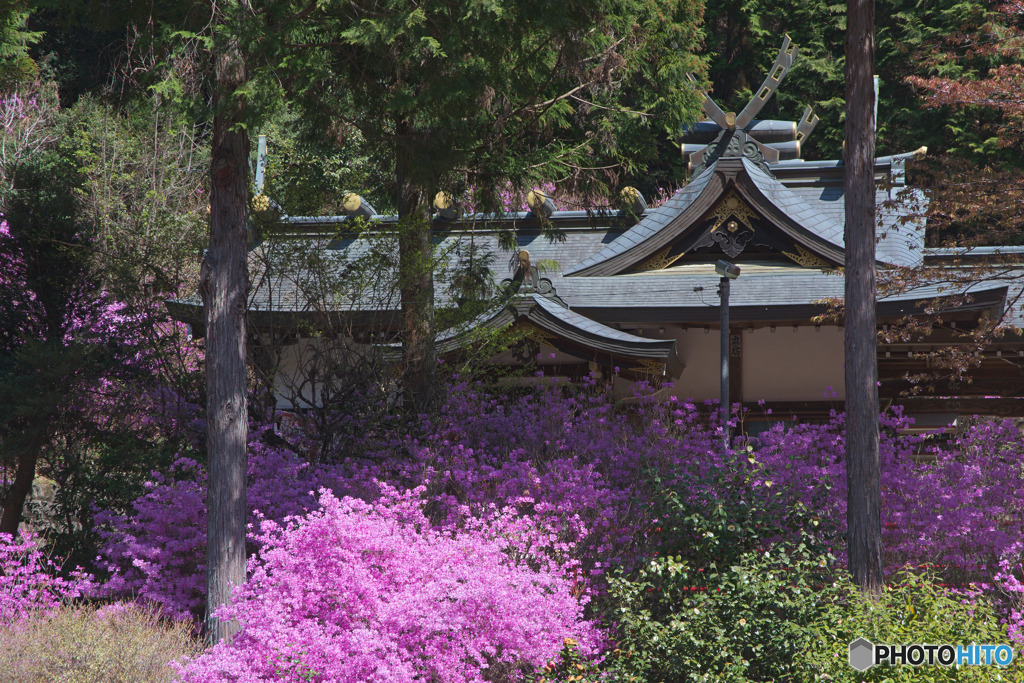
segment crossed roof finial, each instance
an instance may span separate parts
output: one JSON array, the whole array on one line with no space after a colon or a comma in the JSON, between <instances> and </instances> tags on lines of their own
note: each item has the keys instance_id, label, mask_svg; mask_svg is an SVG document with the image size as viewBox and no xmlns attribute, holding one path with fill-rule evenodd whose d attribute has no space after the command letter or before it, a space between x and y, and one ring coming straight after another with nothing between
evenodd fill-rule
<instances>
[{"instance_id":1,"label":"crossed roof finial","mask_svg":"<svg viewBox=\"0 0 1024 683\"><path fill-rule=\"evenodd\" d=\"M709 133L714 133L714 125L720 129L713 140L705 144L683 144L683 153L689 155L690 168L703 170L705 158L710 154L715 157L715 149L720 153L726 148L721 143L733 137L735 131L742 131L744 138L755 146L764 162L771 164L780 160L780 144L795 149L795 156L799 158L800 144L808 137L818 121L810 107L806 108L799 124L790 123L791 129L790 139L780 143L775 142L781 136L778 128L772 125L759 126L771 130L759 131L758 124L773 124L777 122L761 122L754 119L776 91L796 59L798 48L786 35L774 64L756 93L738 115L732 112L724 112L704 90L703 110L713 124L699 124L695 129L705 140ZM698 80L691 74L687 74L688 79L697 86ZM757 138L768 132L763 141Z\"/></svg>"}]
</instances>

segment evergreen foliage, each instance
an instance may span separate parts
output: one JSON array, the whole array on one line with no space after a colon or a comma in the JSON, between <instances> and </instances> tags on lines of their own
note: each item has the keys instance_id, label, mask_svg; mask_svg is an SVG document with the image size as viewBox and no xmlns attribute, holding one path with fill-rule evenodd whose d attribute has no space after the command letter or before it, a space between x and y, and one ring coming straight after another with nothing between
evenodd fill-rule
<instances>
[{"instance_id":1,"label":"evergreen foliage","mask_svg":"<svg viewBox=\"0 0 1024 683\"><path fill-rule=\"evenodd\" d=\"M692 52L699 43L700 4L690 2L656 3L614 1L595 3L437 3L410 5L401 1L370 9L357 4L326 3L307 10L276 2L264 9L267 27L262 38L278 61L269 66L302 108L302 127L344 145L355 132L369 148L381 150L396 163L399 154L411 153L413 164L407 170L424 189L445 189L459 198L472 185L479 209L500 210L499 195L508 181L517 191L538 180L595 180L585 170L611 161L634 171L653 161L650 146L660 131L672 131L693 117L697 99L684 77L688 71L704 71Z\"/></svg>"},{"instance_id":2,"label":"evergreen foliage","mask_svg":"<svg viewBox=\"0 0 1024 683\"><path fill-rule=\"evenodd\" d=\"M0 91L5 93L14 86L32 77L37 71L36 65L29 56L29 48L42 37L42 33L29 30L27 25L30 13L27 2L7 2L0 10Z\"/></svg>"},{"instance_id":3,"label":"evergreen foliage","mask_svg":"<svg viewBox=\"0 0 1024 683\"><path fill-rule=\"evenodd\" d=\"M995 120L976 105L962 111L929 109L921 98L921 92L912 77L977 78L993 66L1019 59L1013 55L979 48L990 41L1006 40L1006 15L998 10L1004 3L986 0L922 2L918 0L901 0L876 6L876 72L880 77L877 148L881 154L901 153L926 145L932 154L953 154L964 158L1010 160L985 128ZM822 0L794 3L774 0L708 0L706 11L706 35L715 98L739 110L749 99L773 60L781 35L788 34L801 51L784 84L761 116L796 120L805 105L812 105L822 120L809 142L805 158L840 158L844 116L843 37L846 26L845 4ZM956 41L961 35L970 42L958 48Z\"/></svg>"}]
</instances>

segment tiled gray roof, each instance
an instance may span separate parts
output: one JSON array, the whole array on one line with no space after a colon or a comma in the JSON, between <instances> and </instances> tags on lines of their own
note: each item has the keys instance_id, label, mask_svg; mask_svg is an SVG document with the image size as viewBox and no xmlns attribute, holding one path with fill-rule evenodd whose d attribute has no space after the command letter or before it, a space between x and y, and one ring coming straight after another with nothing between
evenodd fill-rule
<instances>
[{"instance_id":1,"label":"tiled gray roof","mask_svg":"<svg viewBox=\"0 0 1024 683\"><path fill-rule=\"evenodd\" d=\"M664 340L657 340L641 337L609 327L573 311L539 295L532 296L538 306L554 317L581 331L613 341L655 348L665 346Z\"/></svg>"},{"instance_id":2,"label":"tiled gray roof","mask_svg":"<svg viewBox=\"0 0 1024 683\"><path fill-rule=\"evenodd\" d=\"M623 345L630 347L635 357L644 347L655 348L658 342L609 327L590 316L609 321L633 322L630 311L636 311L640 321L659 309L664 320L718 320L718 299L715 293L719 278L711 264L691 264L658 271L614 276L564 277L557 273L549 274L559 297L567 303L568 309L540 295L525 298L534 319L540 312L575 332L594 348L608 347L624 353ZM806 316L823 308L821 300L845 295L842 276L794 266L762 265L743 264L741 276L731 283L731 305L737 319L770 320L780 316L785 306ZM970 285L966 290L975 297L972 308L1001 307L1005 301L1009 306L1004 323L1024 328L1024 269L1011 267ZM922 301L958 293L948 282L924 285L898 294L879 298L879 306L890 314L912 313ZM502 326L515 320L506 305L478 317L468 325L442 333L438 342L458 342L454 338L476 327ZM387 301L364 300L338 306L338 310L398 310L397 294L392 293ZM193 296L173 303L175 318L201 320L201 302ZM316 310L278 292L279 312L297 312ZM448 296L439 291L438 306L454 305Z\"/></svg>"},{"instance_id":3,"label":"tiled gray roof","mask_svg":"<svg viewBox=\"0 0 1024 683\"><path fill-rule=\"evenodd\" d=\"M561 269L572 266L601 248L620 234L621 228L608 227L602 228L564 231L565 240L552 242L545 235L531 231L521 231L516 236L517 249L528 249L533 263L542 260L556 261ZM435 246L441 252L447 255L449 262L453 263L468 252L471 244L481 253L492 253L498 256L496 275L501 276L506 271L505 264L514 253L501 248L497 234L491 231L477 233L455 232L444 235L435 240ZM331 247L340 254L344 252L350 260L365 256L371 248L371 241L365 238L348 238L332 242Z\"/></svg>"},{"instance_id":4,"label":"tiled gray roof","mask_svg":"<svg viewBox=\"0 0 1024 683\"><path fill-rule=\"evenodd\" d=\"M314 250L317 238L303 236L257 246L249 254L249 271L254 285L250 293L250 307L262 311L363 310L391 310L399 308L393 273L377 272L372 279L360 274L345 277L346 267L371 254L375 243L364 237L325 241L318 257L326 267L326 279L317 267L306 267L302 251L291 249L304 244ZM450 272L468 254L471 242L478 254L494 254L491 268L496 280L512 277L509 261L518 249L528 249L532 263L548 262L553 273L571 266L615 239L622 228L565 229L563 242L552 242L547 237L532 231L522 231L516 237L516 250L501 249L496 232L487 231L476 234L454 233L442 236L437 242L438 252L444 255L443 266ZM443 284L443 276L438 276L435 295L437 306L454 305ZM395 265L398 257L394 248L389 253L384 242L377 242L377 249L384 252L383 260ZM178 300L182 304L201 305L195 295ZM542 277L549 277L551 273L543 272Z\"/></svg>"},{"instance_id":5,"label":"tiled gray roof","mask_svg":"<svg viewBox=\"0 0 1024 683\"><path fill-rule=\"evenodd\" d=\"M818 188L811 188L811 193L805 188L798 194L748 159L742 158L743 169L759 193L806 233L830 245L834 252L842 253L844 242L844 219L842 205L838 203L838 212L834 208L842 196L841 191L837 194L830 188L825 192ZM715 162L658 209L649 213L638 223L605 248L563 272L567 275L573 275L625 253L655 236L670 225L672 221L692 205L707 188L719 163ZM824 196L816 199L812 191Z\"/></svg>"},{"instance_id":6,"label":"tiled gray roof","mask_svg":"<svg viewBox=\"0 0 1024 683\"><path fill-rule=\"evenodd\" d=\"M876 205L881 221L877 228L876 257L879 261L900 266L914 267L922 265L925 242L925 226L926 220L923 214L927 207L927 198L922 190L904 187L894 189L890 192L883 189L876 194Z\"/></svg>"},{"instance_id":7,"label":"tiled gray roof","mask_svg":"<svg viewBox=\"0 0 1024 683\"><path fill-rule=\"evenodd\" d=\"M621 217L586 214L586 223L582 212L562 212L573 215L576 222L567 222L563 242L552 242L535 227L518 230L516 249L528 249L534 263L556 264L554 269L570 275L626 252L661 232L705 191L719 165L717 161L659 208L647 212L640 222L628 229L614 225ZM397 309L393 288L382 286L373 291L347 286L326 286L313 269L276 264L271 257L269 271L263 267L264 246L258 246L251 254L250 272L255 276L250 305L259 310L302 311L321 309ZM841 250L844 215L842 185L835 179L816 178L814 172L788 187L745 158L742 164L757 190L803 229ZM905 223L906 210L882 205L889 198L886 190L880 190L876 199L882 215L877 252L880 262L911 266L921 263L923 235L920 222ZM471 242L479 253L493 253L492 269L497 280L512 276L509 263L514 252L500 249L497 231L484 225L473 233L463 227L449 232L435 232L435 241L450 270L466 255ZM323 259L341 274L349 263L368 255L374 246L370 239L349 237L334 240L320 235L304 235L290 239L327 244ZM439 307L453 304L440 279L436 294ZM802 163L801 167L816 169L820 164ZM605 227L578 227L585 224L593 226L604 221ZM397 254L391 254L390 262L397 262ZM181 302L198 304L198 298ZM919 190L913 197L924 199Z\"/></svg>"},{"instance_id":8,"label":"tiled gray roof","mask_svg":"<svg viewBox=\"0 0 1024 683\"><path fill-rule=\"evenodd\" d=\"M925 218L919 214L926 205L926 197L922 191L909 188L894 188L893 193L883 188L876 192L876 207L880 220L876 228L876 259L884 263L909 267L921 265L923 256ZM845 225L845 211L844 188L838 184L794 185L786 188L820 216L841 227ZM839 231L839 245L845 245L843 231Z\"/></svg>"},{"instance_id":9,"label":"tiled gray roof","mask_svg":"<svg viewBox=\"0 0 1024 683\"><path fill-rule=\"evenodd\" d=\"M717 311L718 299L715 293L719 278L710 264L706 266L685 266L647 273L587 278L562 277L551 278L559 295L572 309L633 308L698 309L705 308ZM844 296L844 280L842 276L799 267L747 267L743 269L740 277L731 283L730 302L731 307L770 308L781 306L815 306L821 299ZM895 295L879 298L880 303L905 302L909 303L950 294L940 283L920 287ZM978 285L973 294L996 293L1006 287L1006 282ZM695 292L694 287L703 287L702 291Z\"/></svg>"},{"instance_id":10,"label":"tiled gray roof","mask_svg":"<svg viewBox=\"0 0 1024 683\"><path fill-rule=\"evenodd\" d=\"M441 354L451 353L466 345L478 342L480 330L496 330L504 328L519 319L524 318L556 336L588 349L593 353L623 357L655 359L666 362L670 373L678 375L682 368L675 351L675 340L649 339L617 330L574 312L540 295L533 294L515 298L465 324L441 333L437 339L437 351Z\"/></svg>"},{"instance_id":11,"label":"tiled gray roof","mask_svg":"<svg viewBox=\"0 0 1024 683\"><path fill-rule=\"evenodd\" d=\"M817 206L812 205L767 173L756 163L744 157L743 166L749 176L762 195L803 229L841 250L844 244L844 220L838 220L829 212L819 211Z\"/></svg>"},{"instance_id":12,"label":"tiled gray roof","mask_svg":"<svg viewBox=\"0 0 1024 683\"><path fill-rule=\"evenodd\" d=\"M644 218L614 241L574 266L563 271L566 275L570 275L624 253L660 232L678 215L691 205L704 190L712 178L717 165L716 161L684 187L678 191L660 207L647 213Z\"/></svg>"}]
</instances>

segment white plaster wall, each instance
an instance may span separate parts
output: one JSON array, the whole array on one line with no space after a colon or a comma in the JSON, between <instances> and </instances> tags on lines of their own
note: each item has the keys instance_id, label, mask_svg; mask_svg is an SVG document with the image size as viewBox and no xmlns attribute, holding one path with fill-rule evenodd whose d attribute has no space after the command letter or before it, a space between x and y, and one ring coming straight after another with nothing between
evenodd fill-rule
<instances>
[{"instance_id":1,"label":"white plaster wall","mask_svg":"<svg viewBox=\"0 0 1024 683\"><path fill-rule=\"evenodd\" d=\"M845 400L843 360L843 329L833 326L800 326L795 333L791 325L778 326L774 334L769 328L743 329L742 397L732 396L732 401L794 401ZM677 352L686 368L671 390L677 397L697 400L718 399L720 390L720 341L718 329L710 328L706 334L702 326L688 329L668 328L663 336L677 339ZM284 347L275 383L278 397L278 409L289 409L292 403L284 398L292 393L303 355L312 351L316 340L301 339L294 345ZM552 359L553 348L542 344L540 366L574 360L571 356L559 353ZM615 384L616 395L627 396L632 392L631 383L616 377ZM307 389L304 397L308 400L315 400ZM492 361L508 360L499 356Z\"/></svg>"},{"instance_id":2,"label":"white plaster wall","mask_svg":"<svg viewBox=\"0 0 1024 683\"><path fill-rule=\"evenodd\" d=\"M798 401L845 400L843 328L822 325L817 329L813 326L800 326L795 333L792 326L779 326L773 334L767 327L743 331L743 400Z\"/></svg>"},{"instance_id":3,"label":"white plaster wall","mask_svg":"<svg viewBox=\"0 0 1024 683\"><path fill-rule=\"evenodd\" d=\"M706 332L701 328L690 328L686 331L678 330L675 337L677 341L677 354L685 367L680 377L674 385L679 399L687 398L699 401L710 399L717 400L720 396L720 340L719 331L713 328ZM738 400L738 396L731 399Z\"/></svg>"},{"instance_id":4,"label":"white plaster wall","mask_svg":"<svg viewBox=\"0 0 1024 683\"><path fill-rule=\"evenodd\" d=\"M275 376L275 391L278 409L290 409L294 406L290 398L300 391L301 376L299 370L303 364L303 360L315 351L317 340L302 338L294 344L281 347L280 359ZM315 401L315 396L307 386L302 392L302 398L311 403Z\"/></svg>"},{"instance_id":5,"label":"white plaster wall","mask_svg":"<svg viewBox=\"0 0 1024 683\"><path fill-rule=\"evenodd\" d=\"M336 362L346 363L353 371L352 378L336 377L336 381L348 381L360 375L357 370L371 371L375 365L381 377L386 376L385 369L378 364L384 362L379 359L375 360L369 347L354 343L350 337L346 339L347 351L342 348L339 342L313 338L300 338L293 344L281 347L274 384L277 400L276 404L279 409L306 408L321 404L322 387L318 384L315 388L310 382L303 382L310 374L310 367L319 366L318 374L322 377L324 373L324 348ZM302 399L293 404L292 398L300 395Z\"/></svg>"},{"instance_id":6,"label":"white plaster wall","mask_svg":"<svg viewBox=\"0 0 1024 683\"><path fill-rule=\"evenodd\" d=\"M799 401L844 400L843 330L834 326L800 326L795 333L791 325L777 326L775 333L768 328L742 329L742 397L732 396L732 401ZM685 368L674 389L678 396L700 401L718 399L720 395L720 339L718 329L712 327L706 334L702 327L676 330L677 350Z\"/></svg>"}]
</instances>

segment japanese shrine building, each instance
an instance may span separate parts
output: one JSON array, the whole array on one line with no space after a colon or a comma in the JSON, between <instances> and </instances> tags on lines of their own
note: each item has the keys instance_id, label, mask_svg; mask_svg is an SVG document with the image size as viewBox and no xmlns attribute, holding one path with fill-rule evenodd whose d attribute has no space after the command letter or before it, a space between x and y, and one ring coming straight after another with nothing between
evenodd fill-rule
<instances>
[{"instance_id":1,"label":"japanese shrine building","mask_svg":"<svg viewBox=\"0 0 1024 683\"><path fill-rule=\"evenodd\" d=\"M758 120L754 117L780 83L796 54L787 42L763 87L740 115L723 112L707 97L704 109L710 119L689 128L681 148L693 168L690 182L657 208L650 209L633 193L634 212L557 211L541 193L531 195L532 211L495 216L472 215L434 218L435 244L453 260L471 240L474 250L493 253L496 279L506 278L507 299L466 327L439 332L437 346L440 357L456 357L478 338L472 329L519 330L521 345L491 359L499 365L534 363L547 375L578 377L596 373L625 396L632 380L643 379L666 384L666 393L699 401L719 398L719 305L714 264L721 258L740 266L741 276L731 283L730 397L760 412L760 400L779 414L821 415L844 401L843 330L840 322L819 319L844 292L844 166L841 160L804 161L799 151L817 121L808 111L799 122ZM912 415L933 415L939 423L963 413L1024 415L1024 339L1008 333L984 352L969 384L940 381L921 396L904 396L912 374L929 369L918 354L956 341L957 332L978 325L983 318L1000 319L1010 328L1024 326L1024 316L1011 305L1021 293L1022 280L1012 273L970 286L968 295L926 283L905 291L879 294L877 313L880 329L907 315L922 315L939 300L956 301L928 338L878 346L881 399L905 404ZM905 166L925 151L918 151L876 158L877 264L880 271L972 256L925 248L924 220L900 198L922 203L924 195L906 186ZM252 327L289 325L317 305L305 298L299 277L259 278L251 296ZM333 234L353 217L280 217L281 223L294 233ZM369 248L359 236L341 236L328 244L342 260L354 258ZM174 316L199 326L202 307L195 298L171 303ZM502 249L498 233L514 229L516 248ZM549 241L541 227L544 220L559 230L565 241ZM437 292L438 307L457 305L446 292ZM386 228L396 218L372 215L369 220ZM557 263L558 269L538 270L537 263ZM368 305L349 302L355 313Z\"/></svg>"}]
</instances>

